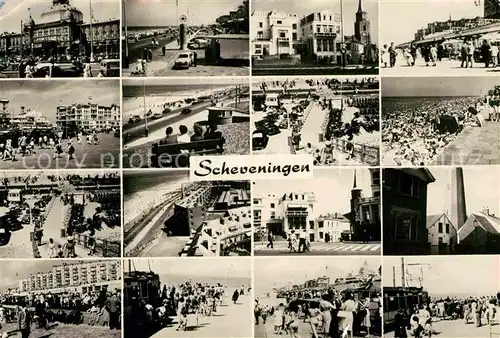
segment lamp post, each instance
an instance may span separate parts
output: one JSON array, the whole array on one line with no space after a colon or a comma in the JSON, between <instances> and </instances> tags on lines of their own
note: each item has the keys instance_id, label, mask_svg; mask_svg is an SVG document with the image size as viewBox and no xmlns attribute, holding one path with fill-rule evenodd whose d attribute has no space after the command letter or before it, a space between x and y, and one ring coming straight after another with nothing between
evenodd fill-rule
<instances>
[{"instance_id":1,"label":"lamp post","mask_svg":"<svg viewBox=\"0 0 500 338\"><path fill-rule=\"evenodd\" d=\"M92 3L91 1L93 0L89 0L90 18L90 28L89 26L90 34L90 62L94 62L95 61L94 57L93 48L93 21Z\"/></svg>"}]
</instances>

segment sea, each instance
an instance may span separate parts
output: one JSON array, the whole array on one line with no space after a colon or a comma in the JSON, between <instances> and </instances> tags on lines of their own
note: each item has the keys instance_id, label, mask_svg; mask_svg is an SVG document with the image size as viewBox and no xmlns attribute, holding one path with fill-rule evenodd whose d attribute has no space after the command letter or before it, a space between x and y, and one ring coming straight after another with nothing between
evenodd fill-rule
<instances>
[{"instance_id":1,"label":"sea","mask_svg":"<svg viewBox=\"0 0 500 338\"><path fill-rule=\"evenodd\" d=\"M207 283L210 285L215 285L219 283L223 285L227 285L229 288L240 288L243 286L247 288L251 285L251 278L234 277L218 276L202 276L180 275L160 274L160 280L162 284L171 285L178 285L184 283L189 280L193 283Z\"/></svg>"},{"instance_id":2,"label":"sea","mask_svg":"<svg viewBox=\"0 0 500 338\"><path fill-rule=\"evenodd\" d=\"M432 103L441 103L444 101L453 101L466 99L477 98L476 96L445 96L443 97L382 97L382 109L387 111L391 111L401 109L403 106L407 108L413 109L417 109L422 106L427 106Z\"/></svg>"},{"instance_id":3,"label":"sea","mask_svg":"<svg viewBox=\"0 0 500 338\"><path fill-rule=\"evenodd\" d=\"M188 178L186 172L182 171L150 171L146 172L139 172L132 174L123 176L123 185L124 195L134 194L134 193L151 190L162 190L166 189L164 187L169 185L174 184L180 180ZM161 189L157 188L161 186Z\"/></svg>"},{"instance_id":4,"label":"sea","mask_svg":"<svg viewBox=\"0 0 500 338\"><path fill-rule=\"evenodd\" d=\"M182 93L188 93L192 94L198 91L214 90L225 86L220 84L216 84L202 83L203 84L169 85L149 85L145 86L145 90L143 85L129 85L123 86L123 98L129 98L144 97L144 89L145 91L146 97L151 96L164 96L170 93L174 94L176 96L183 96Z\"/></svg>"}]
</instances>

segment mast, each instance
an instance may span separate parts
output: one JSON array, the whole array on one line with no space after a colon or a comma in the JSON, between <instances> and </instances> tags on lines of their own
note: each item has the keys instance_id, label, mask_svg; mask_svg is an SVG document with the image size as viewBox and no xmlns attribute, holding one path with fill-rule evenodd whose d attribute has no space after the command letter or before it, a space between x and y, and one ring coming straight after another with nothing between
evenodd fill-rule
<instances>
[{"instance_id":1,"label":"mast","mask_svg":"<svg viewBox=\"0 0 500 338\"><path fill-rule=\"evenodd\" d=\"M125 51L125 55L128 61L129 54L128 45L128 36L127 17L126 4L127 0L123 0L122 3L122 8L123 12L122 14L124 29L125 40L124 45Z\"/></svg>"},{"instance_id":2,"label":"mast","mask_svg":"<svg viewBox=\"0 0 500 338\"><path fill-rule=\"evenodd\" d=\"M405 287L405 266L404 259L405 258L401 257L401 263L402 275L401 279L402 285L402 287Z\"/></svg>"},{"instance_id":3,"label":"mast","mask_svg":"<svg viewBox=\"0 0 500 338\"><path fill-rule=\"evenodd\" d=\"M89 0L90 18L90 62L92 62L94 61L93 48L93 19L92 4L91 0Z\"/></svg>"}]
</instances>

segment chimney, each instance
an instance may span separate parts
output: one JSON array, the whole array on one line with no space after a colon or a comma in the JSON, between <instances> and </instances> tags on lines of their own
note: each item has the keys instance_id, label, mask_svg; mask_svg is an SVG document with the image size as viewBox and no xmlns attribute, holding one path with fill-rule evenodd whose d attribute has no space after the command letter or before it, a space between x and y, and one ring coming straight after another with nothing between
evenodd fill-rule
<instances>
[{"instance_id":1,"label":"chimney","mask_svg":"<svg viewBox=\"0 0 500 338\"><path fill-rule=\"evenodd\" d=\"M453 224L459 229L463 226L467 218L466 208L465 193L464 181L463 176L463 170L460 166L459 168L455 168L452 172L451 200L451 220Z\"/></svg>"}]
</instances>

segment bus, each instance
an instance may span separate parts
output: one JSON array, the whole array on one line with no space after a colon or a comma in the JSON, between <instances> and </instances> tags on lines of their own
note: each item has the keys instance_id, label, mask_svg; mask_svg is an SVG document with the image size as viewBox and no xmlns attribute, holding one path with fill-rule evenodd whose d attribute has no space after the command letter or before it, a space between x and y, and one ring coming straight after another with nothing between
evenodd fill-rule
<instances>
[{"instance_id":1,"label":"bus","mask_svg":"<svg viewBox=\"0 0 500 338\"><path fill-rule=\"evenodd\" d=\"M383 307L384 321L384 329L387 330L394 324L394 320L399 308L405 309L408 312L412 312L415 306L428 305L429 299L428 292L422 288L414 287L383 287L384 299Z\"/></svg>"},{"instance_id":2,"label":"bus","mask_svg":"<svg viewBox=\"0 0 500 338\"><path fill-rule=\"evenodd\" d=\"M272 107L277 108L281 107L280 106L280 94L276 93L270 93L265 96L265 106L268 108Z\"/></svg>"}]
</instances>

